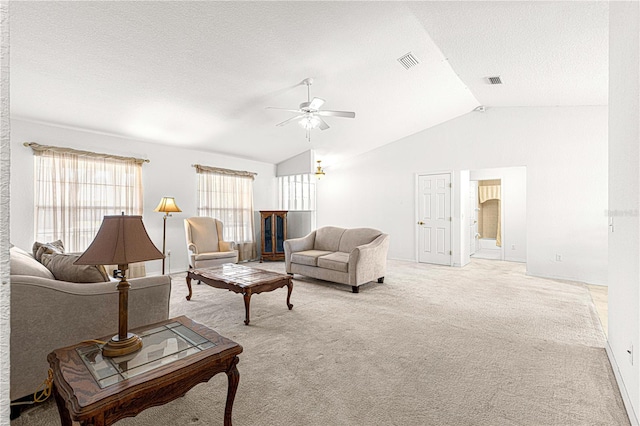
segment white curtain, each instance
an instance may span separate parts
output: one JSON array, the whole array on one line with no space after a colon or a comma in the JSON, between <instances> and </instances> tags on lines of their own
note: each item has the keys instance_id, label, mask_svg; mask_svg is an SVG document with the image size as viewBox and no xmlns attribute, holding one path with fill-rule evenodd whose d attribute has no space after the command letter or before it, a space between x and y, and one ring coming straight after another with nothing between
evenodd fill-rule
<instances>
[{"instance_id":1,"label":"white curtain","mask_svg":"<svg viewBox=\"0 0 640 426\"><path fill-rule=\"evenodd\" d=\"M232 241L236 243L240 261L257 259L257 252L254 235L253 196L253 182L255 174L250 172L243 172L198 165L194 165L198 174L198 215L216 218L223 223L223 236L225 241Z\"/></svg>"},{"instance_id":2,"label":"white curtain","mask_svg":"<svg viewBox=\"0 0 640 426\"><path fill-rule=\"evenodd\" d=\"M96 235L105 215L117 215L123 212L127 215L143 215L143 198L141 177L143 160L133 158L121 157L64 148L43 146L33 143L28 145L33 149L35 161L35 241L46 242L62 239L66 252L83 252L90 244ZM128 277L145 276L144 263L130 265Z\"/></svg>"}]
</instances>

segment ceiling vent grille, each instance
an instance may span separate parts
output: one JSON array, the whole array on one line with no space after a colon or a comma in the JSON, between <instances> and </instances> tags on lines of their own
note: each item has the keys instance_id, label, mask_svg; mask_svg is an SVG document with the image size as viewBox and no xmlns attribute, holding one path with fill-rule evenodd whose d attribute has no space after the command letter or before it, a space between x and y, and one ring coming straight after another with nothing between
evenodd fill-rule
<instances>
[{"instance_id":1,"label":"ceiling vent grille","mask_svg":"<svg viewBox=\"0 0 640 426\"><path fill-rule=\"evenodd\" d=\"M499 84L503 84L501 79L500 76L496 76L492 77L487 77L489 84L494 85Z\"/></svg>"},{"instance_id":2,"label":"ceiling vent grille","mask_svg":"<svg viewBox=\"0 0 640 426\"><path fill-rule=\"evenodd\" d=\"M397 59L404 67L407 70L412 67L419 64L419 62L417 58L410 52Z\"/></svg>"}]
</instances>

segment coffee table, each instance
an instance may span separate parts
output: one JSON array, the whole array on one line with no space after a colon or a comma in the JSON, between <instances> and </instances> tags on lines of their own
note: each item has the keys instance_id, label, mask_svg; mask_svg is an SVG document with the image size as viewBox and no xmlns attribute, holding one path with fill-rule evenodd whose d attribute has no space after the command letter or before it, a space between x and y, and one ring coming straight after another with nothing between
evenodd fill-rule
<instances>
[{"instance_id":1,"label":"coffee table","mask_svg":"<svg viewBox=\"0 0 640 426\"><path fill-rule=\"evenodd\" d=\"M191 300L192 294L191 280L197 280L215 288L226 289L233 292L243 294L245 307L245 325L249 325L250 321L250 300L252 295L275 290L275 289L287 286L288 290L286 303L290 311L293 306L290 302L290 298L293 287L292 278L291 276L230 263L216 267L196 269L189 270L186 277L186 281L189 292L185 299Z\"/></svg>"},{"instance_id":2,"label":"coffee table","mask_svg":"<svg viewBox=\"0 0 640 426\"><path fill-rule=\"evenodd\" d=\"M237 369L238 356L243 350L242 346L220 335L214 331L183 316L133 330L142 338L143 346L140 351L121 357L106 358L101 355L101 344L86 342L55 350L47 356L53 373L53 392L63 426L71 426L74 420L82 425L105 426L110 425L123 418L133 416L150 407L167 403L183 395L197 384L205 382L218 373L225 372L228 377L228 387L224 418L224 426L232 426L232 408L239 380L239 373ZM110 335L100 340L109 340Z\"/></svg>"}]
</instances>

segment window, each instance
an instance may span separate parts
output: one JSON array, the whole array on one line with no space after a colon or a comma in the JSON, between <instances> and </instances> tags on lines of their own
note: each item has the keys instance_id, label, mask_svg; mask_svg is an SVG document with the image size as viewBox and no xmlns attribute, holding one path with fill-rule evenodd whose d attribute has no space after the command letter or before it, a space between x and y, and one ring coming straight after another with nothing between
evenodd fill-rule
<instances>
[{"instance_id":1,"label":"window","mask_svg":"<svg viewBox=\"0 0 640 426\"><path fill-rule=\"evenodd\" d=\"M243 172L204 166L195 165L198 176L198 203L197 212L199 216L210 216L223 222L224 240L235 242L239 253L239 260L249 260L257 257L254 235L253 200L253 182L255 174L250 172Z\"/></svg>"},{"instance_id":2,"label":"window","mask_svg":"<svg viewBox=\"0 0 640 426\"><path fill-rule=\"evenodd\" d=\"M316 182L313 175L309 174L298 174L300 175L282 176L278 177L279 199L279 206L281 210L296 211L315 211L316 198L315 187Z\"/></svg>"},{"instance_id":3,"label":"window","mask_svg":"<svg viewBox=\"0 0 640 426\"><path fill-rule=\"evenodd\" d=\"M125 214L130 215L142 215L143 207L141 173L144 160L93 153L63 148L43 146L33 143L28 145L34 150L35 168L35 241L43 241L63 240L65 251L72 252L84 251L94 239L105 215Z\"/></svg>"}]
</instances>

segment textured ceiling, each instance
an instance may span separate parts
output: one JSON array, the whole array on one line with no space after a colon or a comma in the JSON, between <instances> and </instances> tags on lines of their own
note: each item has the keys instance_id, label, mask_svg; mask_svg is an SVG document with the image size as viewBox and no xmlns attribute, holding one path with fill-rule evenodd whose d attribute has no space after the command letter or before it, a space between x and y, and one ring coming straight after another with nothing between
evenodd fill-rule
<instances>
[{"instance_id":1,"label":"textured ceiling","mask_svg":"<svg viewBox=\"0 0 640 426\"><path fill-rule=\"evenodd\" d=\"M147 141L218 152L274 163L314 148L326 166L467 113L477 106L603 105L607 104L608 65L608 12L605 2L110 2L10 2L11 108L14 117L88 129ZM327 100L323 109L356 111L356 119L326 117L331 129L311 131L311 143L305 139L305 131L295 123L280 128L274 125L292 116L289 112L265 109L270 106L296 109L307 98L306 87L299 84L306 77L315 78L310 94ZM421 63L406 71L396 59L411 51ZM489 86L484 78L500 74L505 85Z\"/></svg>"}]
</instances>

